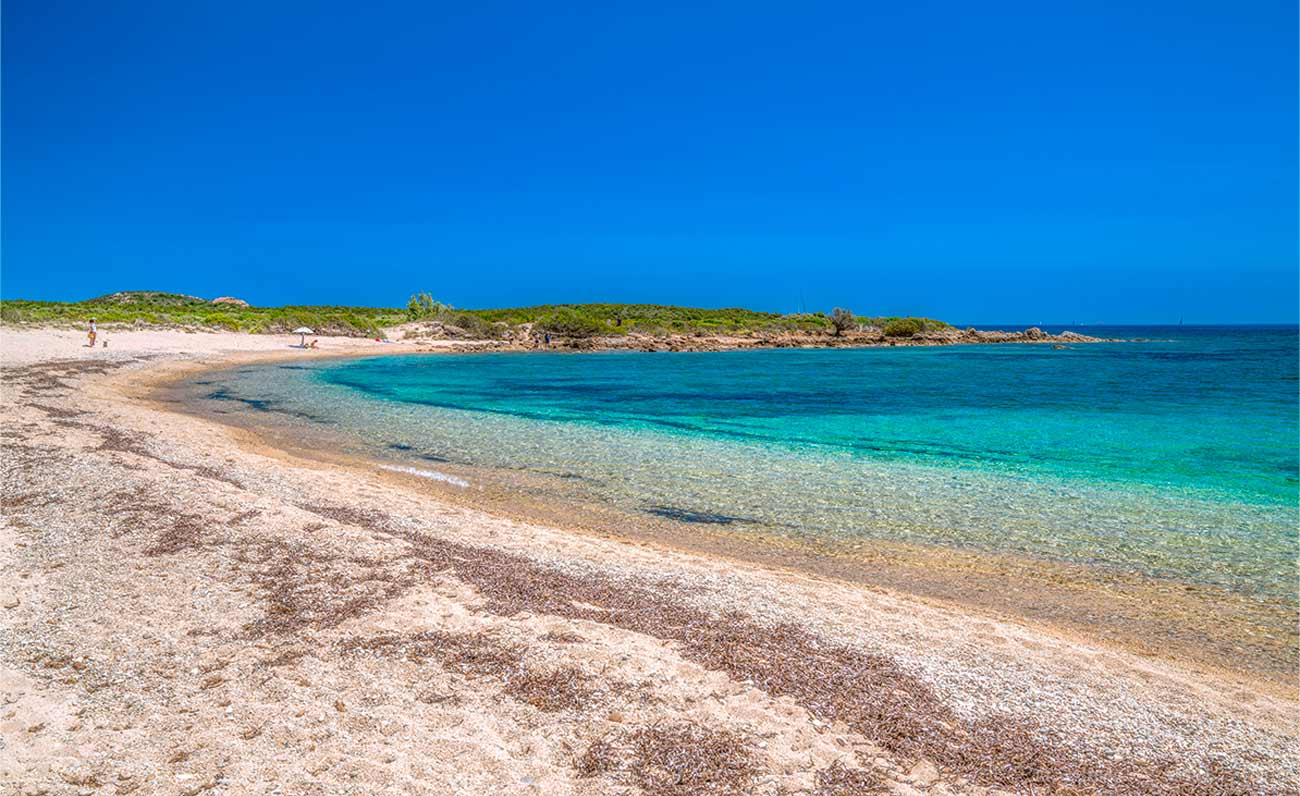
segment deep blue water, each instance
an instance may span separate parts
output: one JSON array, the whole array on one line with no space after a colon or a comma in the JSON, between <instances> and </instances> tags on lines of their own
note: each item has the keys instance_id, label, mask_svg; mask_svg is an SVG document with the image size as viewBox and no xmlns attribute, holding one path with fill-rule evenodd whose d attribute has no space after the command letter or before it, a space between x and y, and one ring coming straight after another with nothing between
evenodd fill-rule
<instances>
[{"instance_id":1,"label":"deep blue water","mask_svg":"<svg viewBox=\"0 0 1300 796\"><path fill-rule=\"evenodd\" d=\"M1298 336L1296 327L1090 327L1083 332L1147 341L1070 346L1021 345L688 353L504 354L392 357L296 366L245 367L220 383L227 396L347 430L407 459L562 474L590 482L593 498L660 516L733 523L757 532L842 539L886 539L987 549L1150 573L1276 595L1291 595L1295 578L1298 478Z\"/></svg>"}]
</instances>

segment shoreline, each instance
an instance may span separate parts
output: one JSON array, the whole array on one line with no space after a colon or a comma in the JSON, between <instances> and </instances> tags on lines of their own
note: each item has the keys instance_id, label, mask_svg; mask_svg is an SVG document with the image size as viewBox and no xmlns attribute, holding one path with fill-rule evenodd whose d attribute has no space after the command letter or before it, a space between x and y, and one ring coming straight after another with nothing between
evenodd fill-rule
<instances>
[{"instance_id":1,"label":"shoreline","mask_svg":"<svg viewBox=\"0 0 1300 796\"><path fill-rule=\"evenodd\" d=\"M542 473L504 471L449 462L432 465L443 477L430 479L381 459L342 451L338 433L320 430L304 439L300 429L259 422L265 415L237 411L217 417L197 407L158 403L159 408L183 413L234 431L247 449L292 460L341 466L425 493L440 501L520 522L541 524L574 533L754 565L893 593L995 618L1028 623L1052 633L1190 667L1287 698L1300 698L1300 685L1294 681L1298 649L1294 607L1209 585L1007 553L874 539L839 544L804 542L634 514L579 496L558 494ZM228 368L232 363L159 380L144 394L154 401L203 371ZM238 366L283 359L240 359ZM456 488L470 479L477 489ZM1234 657L1238 665L1229 668L1221 662Z\"/></svg>"},{"instance_id":2,"label":"shoreline","mask_svg":"<svg viewBox=\"0 0 1300 796\"><path fill-rule=\"evenodd\" d=\"M558 512L551 498L526 500L515 490L489 498L408 473L389 470L378 460L321 447L309 447L268 427L254 427L168 404L158 395L202 373L248 365L296 361L306 355L319 360L500 351L547 353L548 348L477 349L477 341L440 341L411 349L338 337L330 343L342 347L307 351L292 346L225 354L221 359L170 364L182 371L132 382L126 391L161 411L181 413L238 433L241 448L278 458L336 465L431 495L437 500L511 521L538 523L564 531L672 552L693 554L888 592L955 610L1028 625L1070 639L1188 667L1213 677L1300 703L1297 650L1300 626L1281 627L1291 638L1281 645L1269 645L1262 664L1225 667L1217 659L1243 652L1262 632L1244 616L1265 609L1249 596L1208 585L981 550L870 540L866 557L729 533L686 523L657 522L608 509L593 516L572 502ZM1133 607L1120 623L1103 623L1112 619L1119 599ZM1241 632L1226 638L1220 630L1244 622ZM1198 628L1190 638L1178 638L1189 622ZM1223 611L1224 602L1246 605L1248 610ZM914 346L971 344L926 342ZM741 347L689 351L747 350ZM1087 342L1123 342L1098 338ZM1148 626L1159 616L1160 627ZM1044 605L1043 590L1052 596Z\"/></svg>"},{"instance_id":3,"label":"shoreline","mask_svg":"<svg viewBox=\"0 0 1300 796\"><path fill-rule=\"evenodd\" d=\"M1048 724L1080 760L1157 760L1176 755L1192 777L1212 752L1276 793L1295 772L1295 701L1238 681L1062 636L1033 626L870 588L718 558L576 534L450 504L399 473L385 475L246 448L231 428L148 405L145 385L167 372L265 358L301 358L301 349L240 350L236 336L163 335L149 344L110 350L117 364L87 360L88 348L60 362L48 354L59 338L47 333L32 346L5 337L5 412L15 460L6 467L5 567L19 573L5 631L47 652L38 666L7 651L2 665L26 684L3 731L24 771L66 783L71 776L107 781L111 743L126 744L124 770L141 760L155 763L113 773L177 787L212 780L246 793L276 769L304 782L362 781L381 788L450 741L431 730L460 719L472 791L606 793L620 786L607 775L581 776L572 757L613 731L685 721L698 728L727 727L765 742L752 750L770 784L803 788L834 762L878 775L891 792L984 793L989 785L943 749L968 743L942 730L896 737L860 723L855 702L826 715L808 683L770 668L780 655L771 648L746 671L654 618L671 597L677 610L736 610L758 624L797 622L808 633L892 663L878 670L958 724L992 710L1009 721ZM493 633L527 650L517 667L541 660L548 678L563 672L608 695L551 713L511 691L519 681L448 659L427 665L409 632ZM179 762L166 763L196 717L150 701L156 678L173 700L215 728ZM184 661L176 671L87 688L85 681L109 664L156 673L153 651ZM278 750L297 745L330 727L299 760L273 762ZM516 750L509 763L478 756L495 742ZM367 637L371 654L359 665L343 642ZM449 700L416 701L428 676ZM421 783L454 782L452 769L425 770ZM741 641L720 625L705 635L725 647ZM33 490L60 497L51 510L23 497ZM641 582L675 584L632 602ZM809 656L808 636L794 635L787 646ZM556 732L544 738L531 729L541 715ZM400 639L402 654L388 658L384 639ZM350 343L346 355L389 353ZM164 717L131 734L151 709ZM360 769L347 760L367 755L376 762ZM118 610L103 614L101 592ZM548 641L569 633L585 641ZM610 591L600 582L634 584Z\"/></svg>"},{"instance_id":4,"label":"shoreline","mask_svg":"<svg viewBox=\"0 0 1300 796\"><path fill-rule=\"evenodd\" d=\"M513 351L630 351L653 352L715 352L737 350L808 348L927 347L961 345L1025 344L1067 346L1075 344L1118 343L1126 339L1089 336L1070 331L1052 335L1034 326L1017 332L950 327L902 337L888 337L880 332L849 331L842 334L778 331L739 335L688 333L651 334L632 332L625 334L583 337L552 336L548 344L528 330L500 338L479 338L452 336L426 322L411 322L386 329L385 333L399 337L385 340L383 344L415 347L410 353ZM208 329L138 326L103 324L100 338L113 334L152 333L157 334L234 335L278 341L287 335L216 331ZM0 332L15 333L49 331L68 332L77 327L0 324ZM335 345L344 340L364 345L379 342L371 337L330 338Z\"/></svg>"}]
</instances>

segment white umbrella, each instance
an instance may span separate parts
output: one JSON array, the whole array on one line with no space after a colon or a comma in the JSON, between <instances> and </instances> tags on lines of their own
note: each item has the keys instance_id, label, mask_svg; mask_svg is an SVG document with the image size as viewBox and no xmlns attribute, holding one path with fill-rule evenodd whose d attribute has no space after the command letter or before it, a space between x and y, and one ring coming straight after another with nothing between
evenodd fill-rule
<instances>
[{"instance_id":1,"label":"white umbrella","mask_svg":"<svg viewBox=\"0 0 1300 796\"><path fill-rule=\"evenodd\" d=\"M292 331L292 333L297 333L301 335L300 345L305 348L305 334L314 334L313 330L307 327L300 327Z\"/></svg>"}]
</instances>

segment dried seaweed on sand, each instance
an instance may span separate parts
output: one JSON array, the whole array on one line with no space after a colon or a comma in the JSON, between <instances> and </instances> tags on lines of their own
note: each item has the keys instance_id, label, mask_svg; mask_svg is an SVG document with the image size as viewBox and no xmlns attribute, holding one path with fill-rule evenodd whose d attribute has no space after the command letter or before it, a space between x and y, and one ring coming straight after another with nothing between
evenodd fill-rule
<instances>
[{"instance_id":1,"label":"dried seaweed on sand","mask_svg":"<svg viewBox=\"0 0 1300 796\"><path fill-rule=\"evenodd\" d=\"M648 796L740 796L751 793L762 770L751 741L735 731L706 728L692 723L664 723L639 728L620 736L595 740L575 761L575 767L582 776L613 775L632 783Z\"/></svg>"}]
</instances>

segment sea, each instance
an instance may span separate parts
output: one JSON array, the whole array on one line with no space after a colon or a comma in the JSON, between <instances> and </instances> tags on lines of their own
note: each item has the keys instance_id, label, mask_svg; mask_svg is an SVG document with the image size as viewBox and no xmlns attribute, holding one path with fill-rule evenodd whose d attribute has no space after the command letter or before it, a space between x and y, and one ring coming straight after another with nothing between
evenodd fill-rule
<instances>
[{"instance_id":1,"label":"sea","mask_svg":"<svg viewBox=\"0 0 1300 796\"><path fill-rule=\"evenodd\" d=\"M639 517L806 542L899 543L1003 554L1219 587L1257 597L1294 603L1300 550L1299 330L1294 326L1066 327L1123 342L1067 345L1015 344L844 349L787 349L697 353L543 352L385 356L253 365L204 374L190 385L198 401L219 414L244 416L304 431L328 429L330 440L382 468L426 477L446 489L472 489L511 473L617 510L632 523Z\"/></svg>"}]
</instances>

